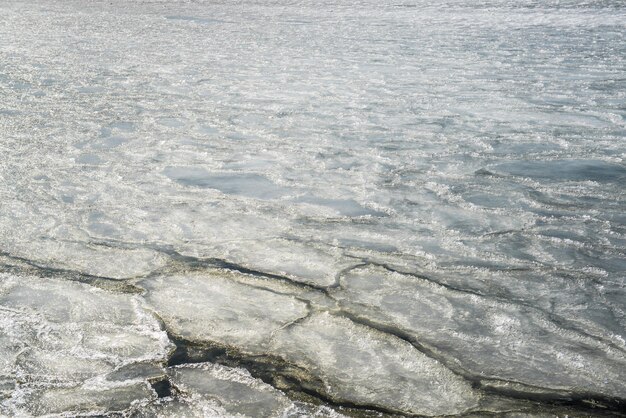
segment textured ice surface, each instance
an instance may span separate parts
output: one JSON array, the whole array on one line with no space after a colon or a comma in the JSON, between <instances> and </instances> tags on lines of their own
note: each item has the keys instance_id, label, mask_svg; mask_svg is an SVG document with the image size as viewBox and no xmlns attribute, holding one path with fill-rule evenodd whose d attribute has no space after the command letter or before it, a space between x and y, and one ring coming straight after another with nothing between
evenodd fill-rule
<instances>
[{"instance_id":1,"label":"textured ice surface","mask_svg":"<svg viewBox=\"0 0 626 418\"><path fill-rule=\"evenodd\" d=\"M414 346L396 337L373 331L364 326L352 323L349 319L340 318L324 313L315 315L308 319L278 333L274 345L276 351L295 363L304 365L322 378L329 396L340 401L379 407L389 410L424 415L443 415L461 413L477 405L478 396L468 383L438 362L416 350ZM441 402L443 396L447 401Z\"/></svg>"},{"instance_id":2,"label":"textured ice surface","mask_svg":"<svg viewBox=\"0 0 626 418\"><path fill-rule=\"evenodd\" d=\"M316 314L307 320L307 305L292 296L246 284L236 283L234 275L216 273L209 276L166 277L141 282L148 290L146 300L173 333L188 340L229 347L248 355L266 354L277 357L303 368L323 382L322 392L342 403L369 405L391 410L430 415L458 413L476 406L478 396L473 391L468 383L441 364L418 351L406 341L354 324L348 319L335 317L328 314ZM437 399L443 395L447 398L444 406Z\"/></svg>"},{"instance_id":3,"label":"textured ice surface","mask_svg":"<svg viewBox=\"0 0 626 418\"><path fill-rule=\"evenodd\" d=\"M171 344L155 319L140 306L140 301L135 297L113 294L84 284L68 282L64 280L2 274L0 278L0 346L2 361L0 371L2 381L14 388L0 403L1 412L11 415L39 415L71 411L85 413L127 409L132 401L156 397L147 380L164 374L157 365L166 359ZM153 364L148 373L144 365Z\"/></svg>"},{"instance_id":4,"label":"textured ice surface","mask_svg":"<svg viewBox=\"0 0 626 418\"><path fill-rule=\"evenodd\" d=\"M27 245L18 242L11 246L11 253L4 255L13 261L22 262L27 260L29 264L51 269L67 270L73 272L110 279L125 279L143 276L160 267L164 264L164 258L154 251L147 249L138 249L100 248L72 242L65 242L45 241Z\"/></svg>"},{"instance_id":5,"label":"textured ice surface","mask_svg":"<svg viewBox=\"0 0 626 418\"><path fill-rule=\"evenodd\" d=\"M94 388L76 388L66 389L62 388L37 391L24 397L25 404L24 408L27 414L37 416L57 414L65 414L72 415L122 411L127 410L134 402L156 398L155 393L147 383L131 383L123 386L116 386L109 388L98 387Z\"/></svg>"},{"instance_id":6,"label":"textured ice surface","mask_svg":"<svg viewBox=\"0 0 626 418\"><path fill-rule=\"evenodd\" d=\"M599 392L603 395L622 398L626 396L626 389L623 384L626 377L626 358L622 348L592 338L584 333L555 324L546 313L526 305L488 299L479 295L451 289L420 278L387 271L382 268L360 268L352 271L342 278L342 290L337 293L337 298L345 301L346 308L355 314L377 319L407 331L421 343L445 358L446 362L483 379L496 379L561 390L573 387L586 392ZM527 390L536 391L536 386Z\"/></svg>"},{"instance_id":7,"label":"textured ice surface","mask_svg":"<svg viewBox=\"0 0 626 418\"><path fill-rule=\"evenodd\" d=\"M166 276L147 280L141 283L147 290L146 301L166 323L172 332L186 339L194 341L205 341L242 348L249 353L261 353L267 349L267 345L274 332L307 314L307 304L291 296L279 294L236 282L237 274L216 272L205 275Z\"/></svg>"},{"instance_id":8,"label":"textured ice surface","mask_svg":"<svg viewBox=\"0 0 626 418\"><path fill-rule=\"evenodd\" d=\"M195 417L202 416L251 417L304 417L337 418L344 416L329 408L300 402L293 402L283 393L258 379L253 378L246 370L207 363L170 367L167 371L172 384L181 395L176 398L168 398L136 407L131 416Z\"/></svg>"},{"instance_id":9,"label":"textured ice surface","mask_svg":"<svg viewBox=\"0 0 626 418\"><path fill-rule=\"evenodd\" d=\"M626 10L624 2L611 0L268 1L60 1L1 1L0 7L0 415L107 414L215 416L234 414L226 400L234 394L209 385L218 366L202 365L190 393L167 392L167 382L177 379L166 363L208 362L246 370L296 401L315 401L335 410L346 408L425 414L490 413L571 415L616 414L624 408L626 333L626 107ZM250 396L271 393L252 383ZM327 412L305 408L294 416Z\"/></svg>"},{"instance_id":10,"label":"textured ice surface","mask_svg":"<svg viewBox=\"0 0 626 418\"><path fill-rule=\"evenodd\" d=\"M282 275L294 281L318 287L328 287L335 284L337 275L345 268L354 264L354 260L348 259L339 251L335 247L321 246L310 243L306 244L301 242L282 239L273 239L261 241L251 240L240 243L226 243L220 249L228 260L242 266L259 272ZM272 256L267 256L267 251L271 252Z\"/></svg>"},{"instance_id":11,"label":"textured ice surface","mask_svg":"<svg viewBox=\"0 0 626 418\"><path fill-rule=\"evenodd\" d=\"M229 413L250 416L277 416L292 404L285 395L270 386L252 377L244 371L211 364L178 367L172 368L169 372L172 384L184 392L196 393L202 396L215 399L220 406Z\"/></svg>"}]
</instances>

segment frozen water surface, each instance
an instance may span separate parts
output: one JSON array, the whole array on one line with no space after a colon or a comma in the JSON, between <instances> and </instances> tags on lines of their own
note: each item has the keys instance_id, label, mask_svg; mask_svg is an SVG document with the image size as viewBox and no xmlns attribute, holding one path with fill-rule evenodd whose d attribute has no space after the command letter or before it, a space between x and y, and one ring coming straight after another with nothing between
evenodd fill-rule
<instances>
[{"instance_id":1,"label":"frozen water surface","mask_svg":"<svg viewBox=\"0 0 626 418\"><path fill-rule=\"evenodd\" d=\"M0 416L342 416L420 415L589 416L623 414L626 397L626 23L626 4L613 0L259 1L30 1L3 0L0 7Z\"/></svg>"}]
</instances>

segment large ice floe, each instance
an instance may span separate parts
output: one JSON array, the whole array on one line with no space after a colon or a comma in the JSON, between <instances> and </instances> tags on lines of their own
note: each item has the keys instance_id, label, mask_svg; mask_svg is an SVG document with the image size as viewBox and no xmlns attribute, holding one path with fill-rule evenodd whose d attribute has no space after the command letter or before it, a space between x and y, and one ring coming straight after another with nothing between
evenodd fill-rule
<instances>
[{"instance_id":1,"label":"large ice floe","mask_svg":"<svg viewBox=\"0 0 626 418\"><path fill-rule=\"evenodd\" d=\"M625 416L626 397L626 3L608 0L281 1L137 0L5 0L0 3L0 417L336 417L449 416L560 417Z\"/></svg>"}]
</instances>

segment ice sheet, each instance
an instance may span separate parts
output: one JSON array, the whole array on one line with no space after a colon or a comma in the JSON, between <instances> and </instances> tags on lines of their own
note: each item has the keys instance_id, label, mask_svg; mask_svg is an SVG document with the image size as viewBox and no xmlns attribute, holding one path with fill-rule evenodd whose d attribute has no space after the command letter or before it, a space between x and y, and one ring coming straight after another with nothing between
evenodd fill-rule
<instances>
[{"instance_id":1,"label":"ice sheet","mask_svg":"<svg viewBox=\"0 0 626 418\"><path fill-rule=\"evenodd\" d=\"M626 193L626 109L626 9L623 2L607 0L278 1L62 0L0 2L0 383L0 415L96 414L220 416L238 413L227 400L233 393L208 385L218 367L229 367L275 387L246 386L250 397L271 393L287 416L336 414L495 414L614 415L623 410L626 339ZM190 393L176 393L170 361L185 371L191 361L213 362L200 368Z\"/></svg>"}]
</instances>

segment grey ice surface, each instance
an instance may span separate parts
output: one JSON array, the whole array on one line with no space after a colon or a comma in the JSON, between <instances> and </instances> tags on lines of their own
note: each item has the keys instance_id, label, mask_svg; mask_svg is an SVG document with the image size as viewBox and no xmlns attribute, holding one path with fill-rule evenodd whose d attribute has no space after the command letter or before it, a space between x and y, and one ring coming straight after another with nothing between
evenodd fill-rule
<instances>
[{"instance_id":1,"label":"grey ice surface","mask_svg":"<svg viewBox=\"0 0 626 418\"><path fill-rule=\"evenodd\" d=\"M613 416L623 414L626 404L626 2L611 0L412 0L294 0L190 1L174 0L7 0L0 2L0 416L234 416L317 417L406 415Z\"/></svg>"}]
</instances>

